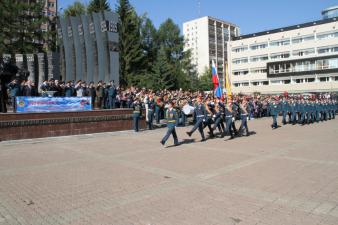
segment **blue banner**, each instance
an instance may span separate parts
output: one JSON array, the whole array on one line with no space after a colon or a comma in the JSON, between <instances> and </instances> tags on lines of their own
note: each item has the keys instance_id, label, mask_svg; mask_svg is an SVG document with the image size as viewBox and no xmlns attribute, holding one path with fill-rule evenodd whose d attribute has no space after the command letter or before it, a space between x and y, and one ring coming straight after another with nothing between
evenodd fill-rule
<instances>
[{"instance_id":1,"label":"blue banner","mask_svg":"<svg viewBox=\"0 0 338 225\"><path fill-rule=\"evenodd\" d=\"M21 113L38 112L66 112L83 111L87 111L92 110L91 97L16 97L17 108L17 112Z\"/></svg>"}]
</instances>

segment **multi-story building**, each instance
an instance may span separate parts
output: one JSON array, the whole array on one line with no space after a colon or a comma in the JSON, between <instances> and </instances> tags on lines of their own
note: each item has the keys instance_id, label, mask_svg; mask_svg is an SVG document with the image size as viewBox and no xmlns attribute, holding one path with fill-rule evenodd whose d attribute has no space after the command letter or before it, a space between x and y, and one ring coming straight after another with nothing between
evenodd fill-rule
<instances>
[{"instance_id":1,"label":"multi-story building","mask_svg":"<svg viewBox=\"0 0 338 225\"><path fill-rule=\"evenodd\" d=\"M185 40L185 50L191 50L192 56L192 62L196 67L198 74L201 75L205 70L210 68L213 59L217 65L220 83L224 86L224 82L225 64L227 61L227 42L235 37L239 36L239 28L235 25L231 23L207 16L192 20L187 22L183 24L183 33Z\"/></svg>"},{"instance_id":2,"label":"multi-story building","mask_svg":"<svg viewBox=\"0 0 338 225\"><path fill-rule=\"evenodd\" d=\"M317 92L323 92L338 91L338 17L334 17L316 21L245 35L237 37L229 43L228 57L229 61L229 69L233 93L251 93L255 92L266 93L281 93L285 91L292 93Z\"/></svg>"}]
</instances>

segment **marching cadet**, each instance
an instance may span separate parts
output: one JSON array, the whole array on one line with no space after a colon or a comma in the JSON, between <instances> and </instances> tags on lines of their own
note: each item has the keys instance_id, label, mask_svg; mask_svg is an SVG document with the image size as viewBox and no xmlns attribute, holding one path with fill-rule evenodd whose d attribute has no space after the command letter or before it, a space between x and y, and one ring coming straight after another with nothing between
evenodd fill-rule
<instances>
[{"instance_id":1,"label":"marching cadet","mask_svg":"<svg viewBox=\"0 0 338 225\"><path fill-rule=\"evenodd\" d=\"M204 129L207 125L208 126L209 132L208 132L210 136L208 137L213 138L214 136L213 130L211 126L211 125L213 122L212 118L214 117L212 116L216 114L215 109L215 105L213 101L211 101L209 97L207 97L205 102L206 116L206 120L204 122Z\"/></svg>"},{"instance_id":2,"label":"marching cadet","mask_svg":"<svg viewBox=\"0 0 338 225\"><path fill-rule=\"evenodd\" d=\"M316 113L315 106L315 102L312 100L310 103L310 107L311 111L310 109L311 119L311 123L314 123L315 121L315 111Z\"/></svg>"},{"instance_id":3,"label":"marching cadet","mask_svg":"<svg viewBox=\"0 0 338 225\"><path fill-rule=\"evenodd\" d=\"M173 107L173 102L169 102L167 111L166 112L167 128L168 128L167 132L163 138L160 142L164 146L166 142L170 136L171 135L173 136L174 140L174 145L176 146L179 144L175 128L178 119L178 115L176 111Z\"/></svg>"},{"instance_id":4,"label":"marching cadet","mask_svg":"<svg viewBox=\"0 0 338 225\"><path fill-rule=\"evenodd\" d=\"M292 97L289 104L290 118L291 116L290 121L293 124L291 125L295 125L297 119L296 116L297 108L297 104L293 98Z\"/></svg>"},{"instance_id":5,"label":"marching cadet","mask_svg":"<svg viewBox=\"0 0 338 225\"><path fill-rule=\"evenodd\" d=\"M206 118L206 111L205 106L202 102L201 96L197 98L197 105L196 103L195 108L194 112L195 112L196 121L194 126L190 132L185 132L189 135L187 136L190 136L198 129L201 135L202 139L201 142L206 141L204 134L203 127L203 122L205 122Z\"/></svg>"},{"instance_id":6,"label":"marching cadet","mask_svg":"<svg viewBox=\"0 0 338 225\"><path fill-rule=\"evenodd\" d=\"M149 130L152 130L153 128L153 122L154 114L155 102L152 95L149 95L149 97L146 104L147 104L148 108L147 106L148 116L148 126Z\"/></svg>"},{"instance_id":7,"label":"marching cadet","mask_svg":"<svg viewBox=\"0 0 338 225\"><path fill-rule=\"evenodd\" d=\"M221 134L221 137L224 137L225 133L224 120L224 105L219 98L217 98L215 104L215 113L213 117L214 117L214 125L212 129L215 130L216 130L216 127L218 127Z\"/></svg>"},{"instance_id":8,"label":"marching cadet","mask_svg":"<svg viewBox=\"0 0 338 225\"><path fill-rule=\"evenodd\" d=\"M320 117L321 105L319 100L317 99L316 98L315 105L315 121L318 123L320 121Z\"/></svg>"},{"instance_id":9,"label":"marching cadet","mask_svg":"<svg viewBox=\"0 0 338 225\"><path fill-rule=\"evenodd\" d=\"M238 132L235 125L235 122L238 116L239 112L238 113L239 107L238 102L234 100L233 100L231 105L232 109L233 120L232 121L232 128L236 136L238 133Z\"/></svg>"},{"instance_id":10,"label":"marching cadet","mask_svg":"<svg viewBox=\"0 0 338 225\"><path fill-rule=\"evenodd\" d=\"M231 103L227 104L226 104L224 109L225 125L226 123L225 133L229 133L231 137L230 139L233 139L235 134L235 133L232 128L232 124L235 119L234 119L231 105L229 104Z\"/></svg>"},{"instance_id":11,"label":"marching cadet","mask_svg":"<svg viewBox=\"0 0 338 225\"><path fill-rule=\"evenodd\" d=\"M285 97L283 95L282 101L280 103L281 110L282 116L282 121L283 125L286 125L286 115L288 114L289 110L289 104Z\"/></svg>"},{"instance_id":12,"label":"marching cadet","mask_svg":"<svg viewBox=\"0 0 338 225\"><path fill-rule=\"evenodd\" d=\"M273 130L274 129L278 128L277 118L280 110L280 106L278 102L278 98L276 96L269 105L270 116L271 115L273 119L273 122L271 126Z\"/></svg>"},{"instance_id":13,"label":"marching cadet","mask_svg":"<svg viewBox=\"0 0 338 225\"><path fill-rule=\"evenodd\" d=\"M247 136L251 135L249 134L248 125L247 125L249 109L250 109L249 105L246 99L245 98L239 106L240 111L241 115L241 125L239 129L241 135L243 134L244 128L246 132L246 136Z\"/></svg>"},{"instance_id":14,"label":"marching cadet","mask_svg":"<svg viewBox=\"0 0 338 225\"><path fill-rule=\"evenodd\" d=\"M133 103L132 102L133 114L133 123L134 131L137 132L139 131L139 120L141 116L142 110L142 104L139 98L137 97Z\"/></svg>"},{"instance_id":15,"label":"marching cadet","mask_svg":"<svg viewBox=\"0 0 338 225\"><path fill-rule=\"evenodd\" d=\"M305 121L305 112L306 114L305 107L305 101L304 99L300 99L302 100L300 101L298 109L299 113L299 123L303 125L304 125Z\"/></svg>"}]
</instances>

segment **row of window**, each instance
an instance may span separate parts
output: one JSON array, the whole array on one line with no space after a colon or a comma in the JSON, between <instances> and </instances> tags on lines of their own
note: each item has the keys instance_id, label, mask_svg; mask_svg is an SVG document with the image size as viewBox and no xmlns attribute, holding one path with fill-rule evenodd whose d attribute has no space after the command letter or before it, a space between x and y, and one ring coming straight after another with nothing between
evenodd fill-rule
<instances>
[{"instance_id":1,"label":"row of window","mask_svg":"<svg viewBox=\"0 0 338 225\"><path fill-rule=\"evenodd\" d=\"M292 51L292 56L296 57L299 56L305 56L313 54L315 54L315 48L307 48L309 49L304 49L296 50ZM317 48L317 53L319 54L323 54L334 53L338 52L338 45L334 46L326 46ZM290 52L281 52L277 53L271 53L270 56L270 60L277 60L281 59L290 58ZM265 61L269 60L269 57L267 53L266 55L254 56L250 57L250 62L254 62ZM247 57L243 57L245 58L241 58L233 59L232 63L237 64L248 63L249 61Z\"/></svg>"},{"instance_id":2,"label":"row of window","mask_svg":"<svg viewBox=\"0 0 338 225\"><path fill-rule=\"evenodd\" d=\"M266 67L262 67L260 68L251 68L250 71L251 74L266 74L267 70ZM249 73L249 69L245 69L241 70L236 70L231 73L235 76L248 75Z\"/></svg>"},{"instance_id":3,"label":"row of window","mask_svg":"<svg viewBox=\"0 0 338 225\"><path fill-rule=\"evenodd\" d=\"M258 43L253 44L244 46L236 47L232 48L232 52L243 52L249 50L255 50L262 49L270 47L284 46L292 44L297 44L301 43L316 40L314 39L320 40L324 40L334 38L338 38L338 31L332 31L334 32L317 33L319 34L308 35L291 38L276 40L268 42Z\"/></svg>"},{"instance_id":4,"label":"row of window","mask_svg":"<svg viewBox=\"0 0 338 225\"><path fill-rule=\"evenodd\" d=\"M338 76L334 76L336 77L319 77L316 81L316 78L302 78L281 80L277 80L263 81L239 82L233 83L234 87L238 87L255 86L277 85L290 84L312 83L317 82L328 82L333 81L338 82Z\"/></svg>"},{"instance_id":5,"label":"row of window","mask_svg":"<svg viewBox=\"0 0 338 225\"><path fill-rule=\"evenodd\" d=\"M330 59L310 60L303 61L299 62L289 62L283 63L273 64L269 66L269 73L272 74L288 73L293 72L303 72L319 70L330 69L338 69L338 58L332 58Z\"/></svg>"}]
</instances>

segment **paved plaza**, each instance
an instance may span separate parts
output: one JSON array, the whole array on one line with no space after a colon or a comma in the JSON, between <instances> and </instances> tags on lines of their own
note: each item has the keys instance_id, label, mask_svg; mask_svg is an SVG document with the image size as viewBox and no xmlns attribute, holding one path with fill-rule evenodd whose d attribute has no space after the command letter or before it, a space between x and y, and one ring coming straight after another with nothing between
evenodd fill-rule
<instances>
[{"instance_id":1,"label":"paved plaza","mask_svg":"<svg viewBox=\"0 0 338 225\"><path fill-rule=\"evenodd\" d=\"M195 132L190 139L185 133L189 128L178 128L178 137L185 143L177 147L162 147L159 142L167 129L141 132L137 134L132 131L18 141L0 142L0 225L175 225L330 225L338 225L338 119L317 124L302 126L288 125L272 131L270 127L271 119L249 120L249 128L256 134L231 140L218 138L201 143L199 133ZM174 144L171 137L168 145Z\"/></svg>"}]
</instances>

